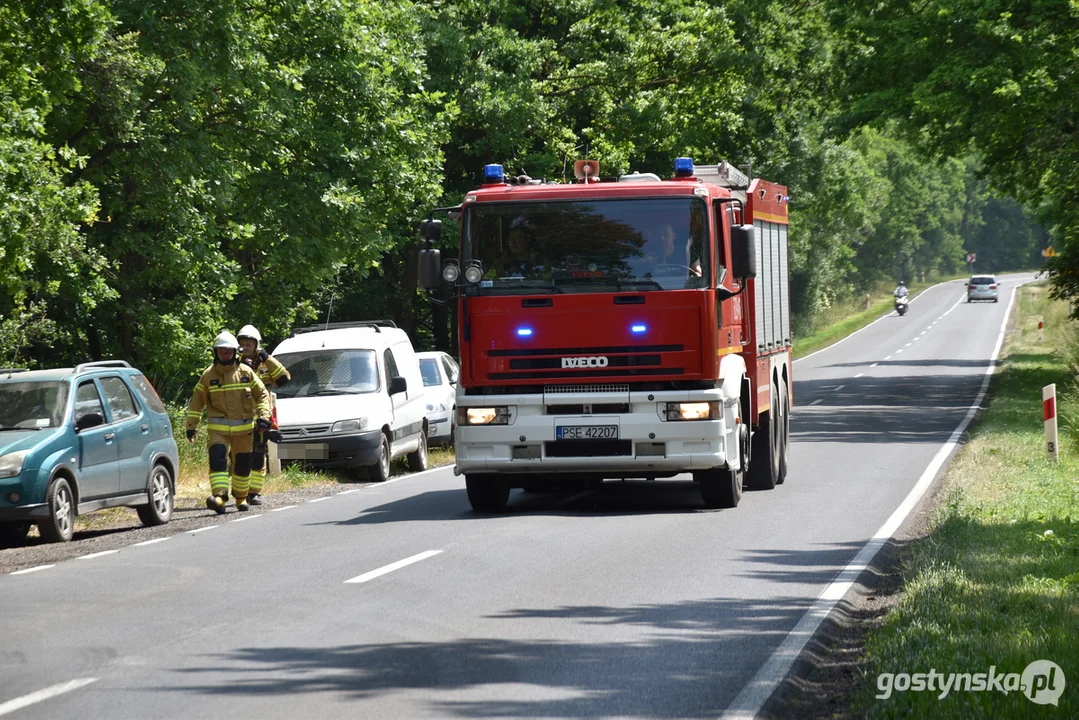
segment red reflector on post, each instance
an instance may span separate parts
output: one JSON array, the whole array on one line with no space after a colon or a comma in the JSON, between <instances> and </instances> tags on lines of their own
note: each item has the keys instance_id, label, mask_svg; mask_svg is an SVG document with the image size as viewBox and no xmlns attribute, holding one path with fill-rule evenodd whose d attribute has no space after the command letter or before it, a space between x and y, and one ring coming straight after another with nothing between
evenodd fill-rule
<instances>
[{"instance_id":1,"label":"red reflector on post","mask_svg":"<svg viewBox=\"0 0 1079 720\"><path fill-rule=\"evenodd\" d=\"M1047 421L1056 417L1055 404L1055 397L1051 397L1043 401L1043 420Z\"/></svg>"}]
</instances>

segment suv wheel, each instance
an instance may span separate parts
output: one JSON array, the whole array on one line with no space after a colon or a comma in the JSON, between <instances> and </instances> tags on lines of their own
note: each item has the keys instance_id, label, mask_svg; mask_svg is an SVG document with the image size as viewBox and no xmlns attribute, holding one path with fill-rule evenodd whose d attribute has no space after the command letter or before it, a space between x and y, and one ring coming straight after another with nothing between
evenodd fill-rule
<instances>
[{"instance_id":1,"label":"suv wheel","mask_svg":"<svg viewBox=\"0 0 1079 720\"><path fill-rule=\"evenodd\" d=\"M38 524L39 531L43 539L47 542L66 542L72 539L76 510L74 496L70 484L65 478L59 477L51 484L46 495L46 503L49 513L49 517Z\"/></svg>"},{"instance_id":2,"label":"suv wheel","mask_svg":"<svg viewBox=\"0 0 1079 720\"><path fill-rule=\"evenodd\" d=\"M136 508L140 520L147 526L160 526L170 521L173 510L174 500L172 486L172 477L166 466L159 464L153 468L148 490L149 502Z\"/></svg>"},{"instance_id":3,"label":"suv wheel","mask_svg":"<svg viewBox=\"0 0 1079 720\"><path fill-rule=\"evenodd\" d=\"M390 478L390 447L389 442L385 434L380 434L380 442L378 458L375 464L368 469L369 479L375 482L384 482Z\"/></svg>"}]
</instances>

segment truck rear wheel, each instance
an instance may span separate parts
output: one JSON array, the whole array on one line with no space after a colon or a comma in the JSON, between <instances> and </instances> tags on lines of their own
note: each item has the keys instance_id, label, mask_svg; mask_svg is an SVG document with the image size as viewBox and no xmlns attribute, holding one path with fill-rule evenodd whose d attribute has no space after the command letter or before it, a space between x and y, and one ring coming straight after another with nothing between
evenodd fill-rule
<instances>
[{"instance_id":1,"label":"truck rear wheel","mask_svg":"<svg viewBox=\"0 0 1079 720\"><path fill-rule=\"evenodd\" d=\"M750 464L749 487L755 490L772 490L780 480L780 475L782 431L779 413L778 390L774 384L771 389L770 408L765 422L761 422L759 428L752 436L752 459Z\"/></svg>"},{"instance_id":2,"label":"truck rear wheel","mask_svg":"<svg viewBox=\"0 0 1079 720\"><path fill-rule=\"evenodd\" d=\"M780 403L780 413L781 421L779 424L781 433L780 434L781 445L779 473L777 483L782 484L787 476L789 461L789 452L790 436L789 429L790 419L789 392L784 383Z\"/></svg>"},{"instance_id":3,"label":"truck rear wheel","mask_svg":"<svg viewBox=\"0 0 1079 720\"><path fill-rule=\"evenodd\" d=\"M492 474L465 475L467 496L474 511L487 513L498 512L504 508L508 500L510 492L509 484L501 476Z\"/></svg>"}]
</instances>

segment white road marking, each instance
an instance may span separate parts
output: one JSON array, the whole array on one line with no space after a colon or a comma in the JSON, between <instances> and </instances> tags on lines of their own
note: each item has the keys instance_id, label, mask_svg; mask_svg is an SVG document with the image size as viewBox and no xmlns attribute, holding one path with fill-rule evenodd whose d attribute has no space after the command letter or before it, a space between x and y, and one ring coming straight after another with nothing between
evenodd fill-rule
<instances>
[{"instance_id":1,"label":"white road marking","mask_svg":"<svg viewBox=\"0 0 1079 720\"><path fill-rule=\"evenodd\" d=\"M290 506L285 506L280 508L276 508L270 511L273 512L278 512L290 509L297 507L297 505L288 505Z\"/></svg>"},{"instance_id":2,"label":"white road marking","mask_svg":"<svg viewBox=\"0 0 1079 720\"><path fill-rule=\"evenodd\" d=\"M356 584L363 583L394 571L441 553L443 550L428 550L407 558L355 577L345 581L346 584Z\"/></svg>"},{"instance_id":3,"label":"white road marking","mask_svg":"<svg viewBox=\"0 0 1079 720\"><path fill-rule=\"evenodd\" d=\"M842 390L846 387L845 383L844 385L839 385L834 388L834 392L838 392Z\"/></svg>"},{"instance_id":4,"label":"white road marking","mask_svg":"<svg viewBox=\"0 0 1079 720\"><path fill-rule=\"evenodd\" d=\"M326 496L324 497L318 498L308 501L308 503L313 503L320 502L328 500L332 498L332 496Z\"/></svg>"},{"instance_id":5,"label":"white road marking","mask_svg":"<svg viewBox=\"0 0 1079 720\"><path fill-rule=\"evenodd\" d=\"M874 363L870 365L871 368L876 367L880 364L878 363Z\"/></svg>"},{"instance_id":6,"label":"white road marking","mask_svg":"<svg viewBox=\"0 0 1079 720\"><path fill-rule=\"evenodd\" d=\"M98 681L99 678L81 678L51 686L0 704L0 716L8 714L59 695L75 690Z\"/></svg>"},{"instance_id":7,"label":"white road marking","mask_svg":"<svg viewBox=\"0 0 1079 720\"><path fill-rule=\"evenodd\" d=\"M250 515L249 515L231 520L229 521L233 523L246 521L260 517L260 515L256 514Z\"/></svg>"},{"instance_id":8,"label":"white road marking","mask_svg":"<svg viewBox=\"0 0 1079 720\"><path fill-rule=\"evenodd\" d=\"M732 702L721 717L727 720L749 720L754 718L782 680L820 625L872 561L879 550L895 533L924 495L981 406L1002 345L1017 286L1013 290L994 349L979 392L964 418L945 444L940 448L929 465L904 500L872 538L820 594L817 599L779 646Z\"/></svg>"},{"instance_id":9,"label":"white road marking","mask_svg":"<svg viewBox=\"0 0 1079 720\"><path fill-rule=\"evenodd\" d=\"M360 491L360 488L355 488L357 489L353 489L337 493L337 495L345 495L355 493Z\"/></svg>"},{"instance_id":10,"label":"white road marking","mask_svg":"<svg viewBox=\"0 0 1079 720\"><path fill-rule=\"evenodd\" d=\"M113 554L120 552L117 548L113 550L108 550L89 554L75 558L79 560L86 560Z\"/></svg>"},{"instance_id":11,"label":"white road marking","mask_svg":"<svg viewBox=\"0 0 1079 720\"><path fill-rule=\"evenodd\" d=\"M55 566L55 564L47 564L45 565L37 566L9 573L11 575L20 575L27 574L51 568Z\"/></svg>"},{"instance_id":12,"label":"white road marking","mask_svg":"<svg viewBox=\"0 0 1079 720\"><path fill-rule=\"evenodd\" d=\"M884 357L884 361L886 361L892 359L893 355L890 355L885 358Z\"/></svg>"},{"instance_id":13,"label":"white road marking","mask_svg":"<svg viewBox=\"0 0 1079 720\"><path fill-rule=\"evenodd\" d=\"M903 352L903 348L896 350L894 354L899 354Z\"/></svg>"},{"instance_id":14,"label":"white road marking","mask_svg":"<svg viewBox=\"0 0 1079 720\"><path fill-rule=\"evenodd\" d=\"M910 347L912 343L908 343L903 347Z\"/></svg>"},{"instance_id":15,"label":"white road marking","mask_svg":"<svg viewBox=\"0 0 1079 720\"><path fill-rule=\"evenodd\" d=\"M150 540L134 544L133 547L145 546L157 543L163 542L169 539L167 536L162 538L152 539Z\"/></svg>"},{"instance_id":16,"label":"white road marking","mask_svg":"<svg viewBox=\"0 0 1079 720\"><path fill-rule=\"evenodd\" d=\"M928 329L919 334L921 335L919 336L924 336L928 331Z\"/></svg>"},{"instance_id":17,"label":"white road marking","mask_svg":"<svg viewBox=\"0 0 1079 720\"><path fill-rule=\"evenodd\" d=\"M864 373L859 373L859 374L855 376L855 379L859 378L864 376Z\"/></svg>"},{"instance_id":18,"label":"white road marking","mask_svg":"<svg viewBox=\"0 0 1079 720\"><path fill-rule=\"evenodd\" d=\"M190 531L190 534L193 534L210 530L215 529L218 525L212 525L200 528Z\"/></svg>"},{"instance_id":19,"label":"white road marking","mask_svg":"<svg viewBox=\"0 0 1079 720\"><path fill-rule=\"evenodd\" d=\"M822 400L824 399L817 399L808 404L810 405L808 406L814 406L824 401Z\"/></svg>"},{"instance_id":20,"label":"white road marking","mask_svg":"<svg viewBox=\"0 0 1079 720\"><path fill-rule=\"evenodd\" d=\"M911 342L916 342L921 339L921 336L914 338L915 339Z\"/></svg>"}]
</instances>

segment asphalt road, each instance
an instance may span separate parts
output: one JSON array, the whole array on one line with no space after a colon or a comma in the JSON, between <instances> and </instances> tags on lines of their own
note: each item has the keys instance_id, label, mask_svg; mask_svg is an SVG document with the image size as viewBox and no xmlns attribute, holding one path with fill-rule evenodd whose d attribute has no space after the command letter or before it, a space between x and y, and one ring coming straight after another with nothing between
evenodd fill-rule
<instances>
[{"instance_id":1,"label":"asphalt road","mask_svg":"<svg viewBox=\"0 0 1079 720\"><path fill-rule=\"evenodd\" d=\"M983 383L1017 276L1005 278L1000 304L966 304L960 282L935 287L914 300L906 317L891 316L796 365L790 474L775 491L747 493L736 510L705 511L691 482L607 483L601 491L571 495L513 494L508 514L485 518L471 514L461 480L442 468L114 550L0 577L0 715L23 718L229 718L612 717L718 717L737 699L834 579L891 516L967 414Z\"/></svg>"}]
</instances>

